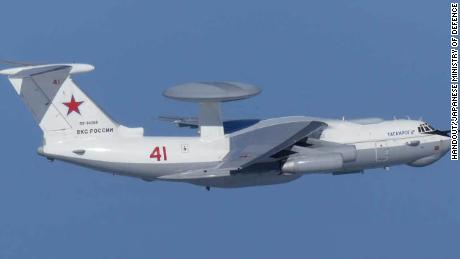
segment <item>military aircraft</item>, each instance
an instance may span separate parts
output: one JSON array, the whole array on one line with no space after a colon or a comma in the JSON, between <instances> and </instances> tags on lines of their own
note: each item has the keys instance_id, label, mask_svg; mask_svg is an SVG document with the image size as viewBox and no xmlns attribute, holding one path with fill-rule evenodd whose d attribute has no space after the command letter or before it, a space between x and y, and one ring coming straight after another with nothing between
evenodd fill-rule
<instances>
[{"instance_id":1,"label":"military aircraft","mask_svg":"<svg viewBox=\"0 0 460 259\"><path fill-rule=\"evenodd\" d=\"M222 120L220 104L252 97L260 93L260 89L251 85L234 82L211 82L189 83L171 87L163 92L164 96L177 100L197 103L200 109L197 118L161 116L161 119L174 123L178 126L197 129L197 136L162 137L158 136L144 136L144 128L129 128L118 123L111 118L76 85L71 76L76 74L92 71L95 67L85 64L47 64L19 66L1 70L0 74L7 75L16 92L28 107L43 133L43 145L38 148L38 154L52 160L59 160L105 172L139 178L148 181L161 181L184 182L202 186L227 188L276 184L289 182L307 174L329 174L338 175L360 173L367 169L382 168L404 164L417 167L429 165L442 157L450 148L449 131L440 131L420 120L399 119L389 120L370 118L351 120L329 119L301 116L294 116L255 120Z\"/></svg>"}]
</instances>

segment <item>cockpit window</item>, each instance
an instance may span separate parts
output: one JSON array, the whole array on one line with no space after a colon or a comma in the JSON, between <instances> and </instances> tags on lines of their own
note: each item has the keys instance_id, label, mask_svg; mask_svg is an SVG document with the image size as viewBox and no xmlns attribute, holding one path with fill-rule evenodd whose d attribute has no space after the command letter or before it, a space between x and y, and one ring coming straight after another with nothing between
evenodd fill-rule
<instances>
[{"instance_id":1,"label":"cockpit window","mask_svg":"<svg viewBox=\"0 0 460 259\"><path fill-rule=\"evenodd\" d=\"M424 124L419 125L418 130L419 133L422 133L435 131L435 128L430 125L426 123L422 123Z\"/></svg>"}]
</instances>

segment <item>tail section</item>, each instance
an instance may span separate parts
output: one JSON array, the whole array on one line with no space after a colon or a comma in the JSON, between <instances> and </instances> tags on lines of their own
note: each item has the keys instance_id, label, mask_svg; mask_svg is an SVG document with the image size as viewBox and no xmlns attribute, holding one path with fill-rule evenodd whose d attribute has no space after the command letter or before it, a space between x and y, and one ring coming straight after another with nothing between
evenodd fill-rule
<instances>
[{"instance_id":1,"label":"tail section","mask_svg":"<svg viewBox=\"0 0 460 259\"><path fill-rule=\"evenodd\" d=\"M71 75L91 71L95 68L91 65L81 64L57 64L55 65L49 65L29 66L13 68L0 71L0 74L8 75L9 79L17 93L28 107L37 123L44 133L45 138L62 137L75 137L108 136L116 134L120 130L123 132L129 132L128 128L121 126L113 120L86 95L72 80ZM143 134L138 129L137 132Z\"/></svg>"}]
</instances>

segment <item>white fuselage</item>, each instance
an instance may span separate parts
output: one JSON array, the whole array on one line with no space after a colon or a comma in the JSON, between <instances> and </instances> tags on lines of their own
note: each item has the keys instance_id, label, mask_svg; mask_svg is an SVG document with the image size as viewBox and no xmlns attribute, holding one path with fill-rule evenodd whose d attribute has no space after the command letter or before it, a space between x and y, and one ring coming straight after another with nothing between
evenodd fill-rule
<instances>
[{"instance_id":1,"label":"white fuselage","mask_svg":"<svg viewBox=\"0 0 460 259\"><path fill-rule=\"evenodd\" d=\"M153 180L165 175L212 166L219 164L230 150L228 136L210 141L206 141L199 137L113 137L92 137L64 140L53 143L47 143L39 149L39 153L51 159L58 159L104 171L141 178L147 180ZM413 163L417 166L427 165L437 160L449 150L449 137L432 134L423 134L418 132L417 127L423 122L410 120L394 120L364 125L344 120L327 120L321 119L329 125L321 134L320 140L344 144L350 144L356 146L357 156L355 160L344 164L341 171L361 171L365 169ZM414 161L422 161L418 164Z\"/></svg>"}]
</instances>

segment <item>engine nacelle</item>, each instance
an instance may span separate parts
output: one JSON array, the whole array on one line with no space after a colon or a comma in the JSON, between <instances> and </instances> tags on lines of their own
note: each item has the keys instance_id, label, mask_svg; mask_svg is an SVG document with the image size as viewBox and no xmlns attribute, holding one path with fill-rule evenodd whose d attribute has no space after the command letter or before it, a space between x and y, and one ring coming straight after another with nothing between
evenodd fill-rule
<instances>
[{"instance_id":1,"label":"engine nacelle","mask_svg":"<svg viewBox=\"0 0 460 259\"><path fill-rule=\"evenodd\" d=\"M342 169L343 165L343 159L342 155L335 153L331 154L324 154L318 155L300 156L291 158L286 161L282 167L282 173L295 174L315 173L327 171L334 171Z\"/></svg>"},{"instance_id":2,"label":"engine nacelle","mask_svg":"<svg viewBox=\"0 0 460 259\"><path fill-rule=\"evenodd\" d=\"M315 155L313 156L320 155L339 154L342 156L343 162L351 162L357 160L357 151L355 145L343 144L332 143L330 142L313 139L309 139L307 144L312 144L313 148L308 147L296 146L292 147L292 151L299 153L299 155L304 156Z\"/></svg>"},{"instance_id":3,"label":"engine nacelle","mask_svg":"<svg viewBox=\"0 0 460 259\"><path fill-rule=\"evenodd\" d=\"M320 151L328 153L336 153L340 154L343 160L343 162L351 162L356 160L357 156L357 151L355 146L353 145L341 145L339 146L329 146L319 147L314 150L319 151Z\"/></svg>"}]
</instances>

